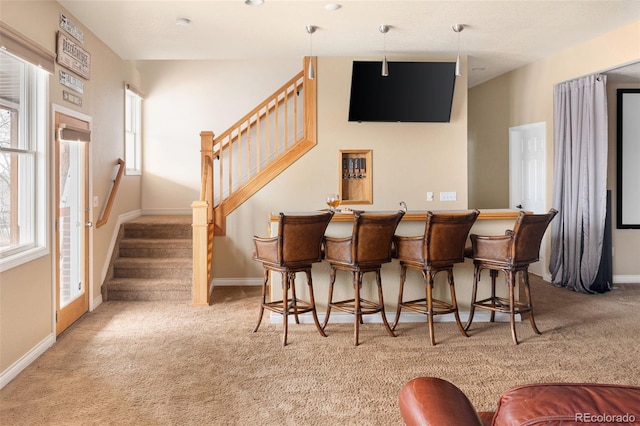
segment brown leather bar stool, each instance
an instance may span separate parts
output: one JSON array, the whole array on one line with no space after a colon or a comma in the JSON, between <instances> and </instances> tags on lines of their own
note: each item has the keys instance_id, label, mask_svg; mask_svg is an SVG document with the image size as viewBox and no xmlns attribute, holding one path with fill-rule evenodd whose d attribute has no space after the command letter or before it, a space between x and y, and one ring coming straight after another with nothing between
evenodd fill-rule
<instances>
[{"instance_id":1,"label":"brown leather bar stool","mask_svg":"<svg viewBox=\"0 0 640 426\"><path fill-rule=\"evenodd\" d=\"M260 326L265 309L283 315L283 346L287 345L288 315L293 313L295 321L299 325L299 314L311 312L315 324L318 331L322 336L326 337L317 317L313 290L311 269L313 263L322 261L322 244L325 231L333 215L332 211L306 214L290 214L280 213L278 225L278 235L270 238L254 236L255 251L252 259L262 263L264 270L264 276L258 322L253 331L256 332ZM281 300L267 302L267 291L271 271L280 272L282 277L282 288L283 296ZM309 302L296 297L295 278L297 272L302 272L306 274L310 298Z\"/></svg>"},{"instance_id":2,"label":"brown leather bar stool","mask_svg":"<svg viewBox=\"0 0 640 426\"><path fill-rule=\"evenodd\" d=\"M393 214L367 213L356 211L354 217L352 236L343 238L325 237L325 258L329 263L331 268L329 290L329 297L325 319L322 328L326 327L332 309L354 315L354 344L358 346L359 332L359 326L362 322L362 316L380 312L385 327L389 335L395 337L385 315L380 271L382 264L390 262L392 258L392 244L395 231L404 214L403 210ZM333 291L337 270L351 272L354 290L354 298L340 301L333 301ZM378 301L371 301L361 297L362 275L368 272L375 272L378 294Z\"/></svg>"},{"instance_id":3,"label":"brown leather bar stool","mask_svg":"<svg viewBox=\"0 0 640 426\"><path fill-rule=\"evenodd\" d=\"M395 236L396 256L400 262L401 269L399 294L396 315L392 328L394 331L399 321L402 309L427 315L431 345L435 345L433 317L439 315L453 313L460 332L468 337L460 321L456 297L453 270L455 263L463 262L466 242L470 230L479 214L478 210L458 212L443 212L437 213L427 212L424 235L418 236ZM407 269L419 271L423 276L427 297L408 301L402 301ZM435 275L445 270L450 290L450 302L434 299L432 295Z\"/></svg>"},{"instance_id":4,"label":"brown leather bar stool","mask_svg":"<svg viewBox=\"0 0 640 426\"><path fill-rule=\"evenodd\" d=\"M529 265L539 260L539 250L543 236L549 224L557 213L556 209L551 209L545 214L534 214L521 211L515 223L513 230L507 230L504 236L488 236L470 235L472 245L471 250L467 249L467 256L473 258L474 266L474 279L469 317L464 330L468 330L473 320L475 308L491 310L490 322L495 321L495 312L507 313L510 317L511 333L514 344L518 345L515 323L515 314L528 313L531 326L536 334L541 334L535 323L531 298L528 273ZM491 297L477 301L477 289L481 273L485 269L489 270L491 278ZM504 272L509 294L509 299L496 296L495 286L497 276L500 271ZM526 301L522 302L516 301L514 296L516 279L518 271L524 288Z\"/></svg>"}]
</instances>

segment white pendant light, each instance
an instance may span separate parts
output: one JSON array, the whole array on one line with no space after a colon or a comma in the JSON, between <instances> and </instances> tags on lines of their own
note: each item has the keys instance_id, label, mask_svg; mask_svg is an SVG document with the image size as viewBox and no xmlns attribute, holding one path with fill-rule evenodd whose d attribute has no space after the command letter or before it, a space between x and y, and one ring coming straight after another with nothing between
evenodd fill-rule
<instances>
[{"instance_id":1,"label":"white pendant light","mask_svg":"<svg viewBox=\"0 0 640 426\"><path fill-rule=\"evenodd\" d=\"M458 50L455 69L455 74L456 76L460 76L462 75L461 71L460 56L460 32L462 32L465 26L464 24L455 24L452 28L454 32L458 33Z\"/></svg>"},{"instance_id":2,"label":"white pendant light","mask_svg":"<svg viewBox=\"0 0 640 426\"><path fill-rule=\"evenodd\" d=\"M312 40L312 36L315 31L316 31L317 27L312 25L308 25L307 27L306 25L306 30L310 37L310 52L309 65L307 74L307 78L310 79L315 79L315 70L313 61Z\"/></svg>"},{"instance_id":3,"label":"white pendant light","mask_svg":"<svg viewBox=\"0 0 640 426\"><path fill-rule=\"evenodd\" d=\"M383 58L382 62L381 75L385 77L389 75L388 64L386 56L386 33L389 31L390 27L386 25L381 25L377 28L383 35Z\"/></svg>"}]
</instances>

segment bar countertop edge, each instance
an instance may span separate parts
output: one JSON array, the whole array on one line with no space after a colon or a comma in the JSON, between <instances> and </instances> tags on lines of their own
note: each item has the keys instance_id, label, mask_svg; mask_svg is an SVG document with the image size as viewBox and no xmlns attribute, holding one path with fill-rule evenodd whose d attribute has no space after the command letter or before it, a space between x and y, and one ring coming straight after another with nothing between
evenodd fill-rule
<instances>
[{"instance_id":1,"label":"bar countertop edge","mask_svg":"<svg viewBox=\"0 0 640 426\"><path fill-rule=\"evenodd\" d=\"M511 219L515 220L519 214L521 210L511 209L480 209L480 214L477 220L507 220ZM422 210L420 211L408 211L404 216L402 220L405 221L425 221L427 210ZM332 222L349 222L353 220L353 212L338 210L332 219ZM269 213L269 220L276 223L279 219L279 213ZM430 210L434 212L461 212L465 210ZM305 212L290 212L290 214L302 214ZM394 211L381 212L379 211L375 213L391 213Z\"/></svg>"}]
</instances>

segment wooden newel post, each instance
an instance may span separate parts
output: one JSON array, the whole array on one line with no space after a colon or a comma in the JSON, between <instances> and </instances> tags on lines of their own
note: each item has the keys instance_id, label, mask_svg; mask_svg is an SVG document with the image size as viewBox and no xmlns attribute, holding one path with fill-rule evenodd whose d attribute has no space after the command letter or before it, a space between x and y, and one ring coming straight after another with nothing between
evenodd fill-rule
<instances>
[{"instance_id":1,"label":"wooden newel post","mask_svg":"<svg viewBox=\"0 0 640 426\"><path fill-rule=\"evenodd\" d=\"M213 132L201 132L201 184L200 199L191 203L192 211L193 269L192 300L192 306L206 306L210 305L211 285L211 273L213 242L213 196L212 168L213 160Z\"/></svg>"},{"instance_id":2,"label":"wooden newel post","mask_svg":"<svg viewBox=\"0 0 640 426\"><path fill-rule=\"evenodd\" d=\"M193 273L192 306L208 306L210 303L210 266L208 253L209 247L209 224L207 219L208 205L207 201L195 201L191 204L193 217L192 219L193 249ZM213 237L211 235L211 249L212 247Z\"/></svg>"}]
</instances>

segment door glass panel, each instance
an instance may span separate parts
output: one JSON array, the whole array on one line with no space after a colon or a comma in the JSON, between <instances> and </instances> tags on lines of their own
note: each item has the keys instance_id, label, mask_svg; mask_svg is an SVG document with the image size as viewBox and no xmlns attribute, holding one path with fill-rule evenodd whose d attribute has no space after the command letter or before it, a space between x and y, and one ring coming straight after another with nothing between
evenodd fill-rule
<instances>
[{"instance_id":1,"label":"door glass panel","mask_svg":"<svg viewBox=\"0 0 640 426\"><path fill-rule=\"evenodd\" d=\"M85 288L84 277L86 277L84 256L85 250L85 215L84 210L86 205L85 198L84 177L85 163L85 143L77 142L60 141L59 160L59 231L59 263L60 276L59 280L60 308L64 307L84 294Z\"/></svg>"}]
</instances>

